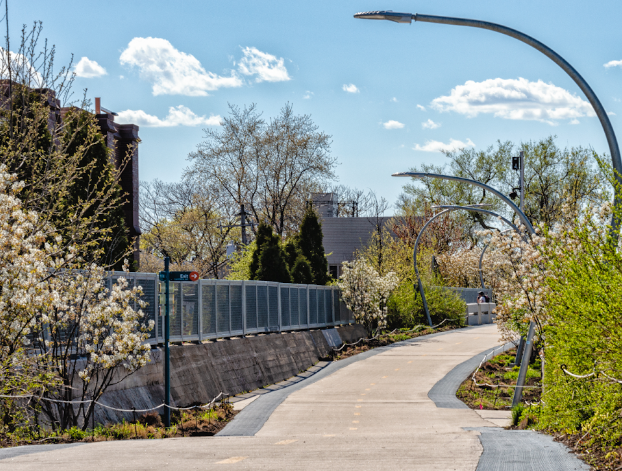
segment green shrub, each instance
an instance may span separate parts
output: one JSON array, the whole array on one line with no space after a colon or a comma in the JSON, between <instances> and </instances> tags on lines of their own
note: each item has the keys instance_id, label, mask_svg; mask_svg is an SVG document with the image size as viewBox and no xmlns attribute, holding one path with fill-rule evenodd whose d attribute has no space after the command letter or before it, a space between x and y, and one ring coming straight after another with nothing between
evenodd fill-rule
<instances>
[{"instance_id":1,"label":"green shrub","mask_svg":"<svg viewBox=\"0 0 622 471\"><path fill-rule=\"evenodd\" d=\"M389 329L402 328L412 328L417 325L428 325L422 300L418 290L409 279L402 282L390 297L387 304L388 310L387 322ZM462 325L465 312L465 303L455 292L439 286L433 287L424 287L427 302L433 324L438 324L445 319L454 320L453 325Z\"/></svg>"},{"instance_id":2,"label":"green shrub","mask_svg":"<svg viewBox=\"0 0 622 471\"><path fill-rule=\"evenodd\" d=\"M512 417L512 425L514 426L518 426L522 416L526 408L523 404L519 403L518 405L513 407L511 411Z\"/></svg>"}]
</instances>

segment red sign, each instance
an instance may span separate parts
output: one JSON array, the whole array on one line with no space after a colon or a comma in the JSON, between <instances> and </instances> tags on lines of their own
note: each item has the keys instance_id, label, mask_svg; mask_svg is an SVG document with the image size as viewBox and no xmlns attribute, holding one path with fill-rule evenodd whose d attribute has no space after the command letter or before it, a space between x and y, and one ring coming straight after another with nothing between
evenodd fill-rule
<instances>
[{"instance_id":1,"label":"red sign","mask_svg":"<svg viewBox=\"0 0 622 471\"><path fill-rule=\"evenodd\" d=\"M197 281L199 278L199 273L195 271L191 271L193 272L190 272L189 277L190 281Z\"/></svg>"}]
</instances>

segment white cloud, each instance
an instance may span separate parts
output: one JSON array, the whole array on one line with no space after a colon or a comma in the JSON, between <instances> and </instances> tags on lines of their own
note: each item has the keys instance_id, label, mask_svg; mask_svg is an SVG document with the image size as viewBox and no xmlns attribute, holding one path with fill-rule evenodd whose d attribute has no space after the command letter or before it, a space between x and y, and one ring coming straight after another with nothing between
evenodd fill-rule
<instances>
[{"instance_id":1,"label":"white cloud","mask_svg":"<svg viewBox=\"0 0 622 471\"><path fill-rule=\"evenodd\" d=\"M119 112L116 121L120 123L130 123L147 127L163 127L208 125L209 126L219 126L221 122L221 118L219 115L207 117L197 115L187 107L180 105L176 107L170 107L167 115L163 120L156 116L148 114L142 110L127 110Z\"/></svg>"},{"instance_id":2,"label":"white cloud","mask_svg":"<svg viewBox=\"0 0 622 471\"><path fill-rule=\"evenodd\" d=\"M476 116L481 113L489 113L505 119L542 121L554 124L551 120L568 119L595 115L591 105L580 97L552 84L547 84L540 80L533 82L523 78L515 79L506 79L496 78L479 82L469 81L452 89L450 95L437 98L432 101L432 107L440 111L454 111L472 117Z\"/></svg>"},{"instance_id":3,"label":"white cloud","mask_svg":"<svg viewBox=\"0 0 622 471\"><path fill-rule=\"evenodd\" d=\"M84 78L95 78L107 75L105 68L98 64L96 61L88 59L87 57L82 57L79 62L75 65L74 70L76 76Z\"/></svg>"},{"instance_id":4,"label":"white cloud","mask_svg":"<svg viewBox=\"0 0 622 471\"><path fill-rule=\"evenodd\" d=\"M360 91L357 86L351 83L352 84L344 84L342 87L343 90L349 93L359 93Z\"/></svg>"},{"instance_id":5,"label":"white cloud","mask_svg":"<svg viewBox=\"0 0 622 471\"><path fill-rule=\"evenodd\" d=\"M241 49L244 55L238 65L238 70L245 75L257 75L254 81L259 82L265 81L272 82L286 81L290 80L286 67L284 65L284 59L261 51L254 47L246 47Z\"/></svg>"},{"instance_id":6,"label":"white cloud","mask_svg":"<svg viewBox=\"0 0 622 471\"><path fill-rule=\"evenodd\" d=\"M177 50L167 39L149 37L145 38L136 37L132 39L119 58L121 64L139 68L140 77L152 83L152 89L153 95L166 95L207 96L208 92L223 87L238 87L242 85L242 80L234 73L227 77L219 75L206 71L194 56Z\"/></svg>"},{"instance_id":7,"label":"white cloud","mask_svg":"<svg viewBox=\"0 0 622 471\"><path fill-rule=\"evenodd\" d=\"M394 102L398 102L397 98L395 97L394 97L389 101Z\"/></svg>"},{"instance_id":8,"label":"white cloud","mask_svg":"<svg viewBox=\"0 0 622 471\"><path fill-rule=\"evenodd\" d=\"M423 111L426 111L426 108L423 106L419 104L417 104L417 108Z\"/></svg>"},{"instance_id":9,"label":"white cloud","mask_svg":"<svg viewBox=\"0 0 622 471\"><path fill-rule=\"evenodd\" d=\"M440 123L436 123L430 119L426 120L428 121L422 123L422 128L427 129L435 129L440 127L441 125Z\"/></svg>"},{"instance_id":10,"label":"white cloud","mask_svg":"<svg viewBox=\"0 0 622 471\"><path fill-rule=\"evenodd\" d=\"M580 121L579 120L575 118L576 119L572 119L569 124L576 125L580 124Z\"/></svg>"},{"instance_id":11,"label":"white cloud","mask_svg":"<svg viewBox=\"0 0 622 471\"><path fill-rule=\"evenodd\" d=\"M622 67L622 60L613 60L606 63L604 65L605 68L618 67Z\"/></svg>"},{"instance_id":12,"label":"white cloud","mask_svg":"<svg viewBox=\"0 0 622 471\"><path fill-rule=\"evenodd\" d=\"M466 143L461 141L450 138L450 142L446 144L442 142L433 140L427 141L423 146L416 143L413 150L429 152L455 151L464 148L471 147L475 147L475 144L468 138Z\"/></svg>"},{"instance_id":13,"label":"white cloud","mask_svg":"<svg viewBox=\"0 0 622 471\"><path fill-rule=\"evenodd\" d=\"M394 120L390 120L384 123L383 124L384 128L387 129L399 129L404 128L405 125L404 124Z\"/></svg>"},{"instance_id":14,"label":"white cloud","mask_svg":"<svg viewBox=\"0 0 622 471\"><path fill-rule=\"evenodd\" d=\"M303 99L310 99L314 94L314 93L310 91L306 91L303 97Z\"/></svg>"}]
</instances>

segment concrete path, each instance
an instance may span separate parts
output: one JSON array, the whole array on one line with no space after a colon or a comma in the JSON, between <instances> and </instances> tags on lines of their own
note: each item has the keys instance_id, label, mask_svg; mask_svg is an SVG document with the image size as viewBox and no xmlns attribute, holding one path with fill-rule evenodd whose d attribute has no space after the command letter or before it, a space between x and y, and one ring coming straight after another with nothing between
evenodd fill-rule
<instances>
[{"instance_id":1,"label":"concrete path","mask_svg":"<svg viewBox=\"0 0 622 471\"><path fill-rule=\"evenodd\" d=\"M205 438L103 442L38 452L27 446L29 454L0 455L0 470L75 470L210 469L300 469L389 470L409 469L432 470L476 470L483 450L480 440L481 431L498 425L498 418L490 420L470 409L438 408L428 395L432 387L458 365L487 349L498 345L498 334L494 325L486 325L423 338L369 356L359 361L350 361L347 365L284 397L254 436L229 436ZM251 408L274 393L269 393L250 403L238 417Z\"/></svg>"}]
</instances>

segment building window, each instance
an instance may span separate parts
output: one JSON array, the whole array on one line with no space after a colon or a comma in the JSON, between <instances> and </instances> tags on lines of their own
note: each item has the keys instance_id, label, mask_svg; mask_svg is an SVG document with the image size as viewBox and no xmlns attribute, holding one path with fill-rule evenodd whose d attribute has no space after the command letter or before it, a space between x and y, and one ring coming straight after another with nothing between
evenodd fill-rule
<instances>
[{"instance_id":1,"label":"building window","mask_svg":"<svg viewBox=\"0 0 622 471\"><path fill-rule=\"evenodd\" d=\"M330 265L329 268L329 272L332 277L336 279L338 278L338 266L336 265Z\"/></svg>"}]
</instances>

